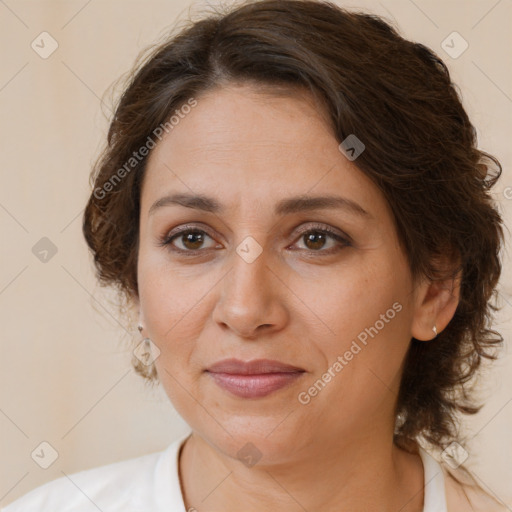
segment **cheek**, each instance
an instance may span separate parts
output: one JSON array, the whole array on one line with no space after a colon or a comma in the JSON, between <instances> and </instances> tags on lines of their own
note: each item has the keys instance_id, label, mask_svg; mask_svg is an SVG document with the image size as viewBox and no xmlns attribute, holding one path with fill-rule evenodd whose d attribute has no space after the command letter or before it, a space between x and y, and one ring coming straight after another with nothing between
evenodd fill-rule
<instances>
[{"instance_id":1,"label":"cheek","mask_svg":"<svg viewBox=\"0 0 512 512\"><path fill-rule=\"evenodd\" d=\"M371 261L361 258L360 262L332 273L327 285L319 287L311 298L314 310L322 321L319 325L317 335L311 338L322 341L315 342L317 348L324 356L326 368L320 368L320 374L332 366L339 356L343 357L342 369L331 388L334 395L344 389L354 390L362 403L367 399L372 403L381 400L395 384L395 380L402 364L410 339L409 334L410 312L406 300L408 292L406 278L408 268L401 268L401 260L391 255L373 253ZM351 404L352 397L345 397L347 409L357 408L357 400ZM330 393L326 393L323 398L328 401Z\"/></svg>"},{"instance_id":2,"label":"cheek","mask_svg":"<svg viewBox=\"0 0 512 512\"><path fill-rule=\"evenodd\" d=\"M138 272L140 305L146 329L150 337L160 349L162 356L158 359L166 361L173 359L178 361L187 356L185 351L190 344L186 342L198 336L201 323L199 319L204 310L204 303L201 283L186 281L173 270L168 263L164 265L155 260L141 258Z\"/></svg>"},{"instance_id":3,"label":"cheek","mask_svg":"<svg viewBox=\"0 0 512 512\"><path fill-rule=\"evenodd\" d=\"M317 322L321 320L319 327L323 332L325 339L331 339L333 347L338 350L347 344L366 328L372 326L397 300L400 294L392 273L380 262L376 263L361 258L358 263L347 266L341 266L333 270L328 277L322 276L321 281L317 281L313 289L302 282L297 295L304 298L304 303L308 310L308 315Z\"/></svg>"}]
</instances>

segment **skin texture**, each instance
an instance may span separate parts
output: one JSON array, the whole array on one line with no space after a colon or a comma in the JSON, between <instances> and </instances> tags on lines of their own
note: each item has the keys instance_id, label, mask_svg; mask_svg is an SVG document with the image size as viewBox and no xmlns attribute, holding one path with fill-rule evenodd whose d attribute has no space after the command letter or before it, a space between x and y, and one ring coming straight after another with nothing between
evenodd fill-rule
<instances>
[{"instance_id":1,"label":"skin texture","mask_svg":"<svg viewBox=\"0 0 512 512\"><path fill-rule=\"evenodd\" d=\"M418 454L410 454L393 446L394 410L404 358L412 336L427 343L434 337L433 324L440 333L453 316L458 300L459 282L434 283L412 279L406 257L400 245L389 204L371 180L341 153L336 139L318 105L307 94L269 95L249 85L229 84L198 97L198 105L155 147L150 156L141 194L140 243L138 264L139 296L135 300L144 335L150 337L161 352L155 362L161 383L175 408L193 430L180 455L180 476L187 509L263 511L336 510L421 512L423 505L423 468ZM205 369L212 363L231 356L245 361L269 357L306 370L296 382L263 398L243 399L219 388ZM350 361L305 406L298 401L298 393L306 391L348 350L361 332L374 325L396 302L402 307ZM345 209L310 210L275 216L274 206L279 200L299 195L340 195L357 203L370 214L361 217ZM212 195L226 210L219 214L177 205L161 207L149 216L150 206L164 195L179 192ZM183 225L206 231L203 244L187 244L183 236L174 239L173 245L185 251L199 246L200 255L180 254L158 244L171 230ZM328 226L352 239L349 245L329 237L309 244L304 232ZM248 235L259 243L263 252L250 264L235 251ZM246 443L252 443L262 455L256 466L246 467L236 455Z\"/></svg>"}]
</instances>

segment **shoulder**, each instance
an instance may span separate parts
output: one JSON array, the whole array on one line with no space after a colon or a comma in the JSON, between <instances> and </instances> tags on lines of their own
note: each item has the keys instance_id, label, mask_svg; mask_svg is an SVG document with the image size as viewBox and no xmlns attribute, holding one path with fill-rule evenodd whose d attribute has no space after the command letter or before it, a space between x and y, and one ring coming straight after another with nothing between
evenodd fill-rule
<instances>
[{"instance_id":1,"label":"shoulder","mask_svg":"<svg viewBox=\"0 0 512 512\"><path fill-rule=\"evenodd\" d=\"M509 510L507 506L496 499L478 484L478 483L468 470L461 468L454 469L441 462L441 466L444 475L447 510L449 512L506 512Z\"/></svg>"},{"instance_id":2,"label":"shoulder","mask_svg":"<svg viewBox=\"0 0 512 512\"><path fill-rule=\"evenodd\" d=\"M168 448L166 450L89 469L63 476L39 486L1 510L1 512L25 512L29 511L48 512L62 512L66 511L81 512L115 511L140 512L142 508L136 508L134 497L135 490L134 482L138 491L150 487L153 474L162 455L167 452Z\"/></svg>"}]
</instances>

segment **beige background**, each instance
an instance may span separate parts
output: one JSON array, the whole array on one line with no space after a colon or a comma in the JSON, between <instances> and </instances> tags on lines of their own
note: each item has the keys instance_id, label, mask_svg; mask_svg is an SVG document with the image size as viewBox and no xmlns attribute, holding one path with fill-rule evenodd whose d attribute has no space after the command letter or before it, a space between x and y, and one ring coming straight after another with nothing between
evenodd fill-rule
<instances>
[{"instance_id":1,"label":"beige background","mask_svg":"<svg viewBox=\"0 0 512 512\"><path fill-rule=\"evenodd\" d=\"M92 267L81 232L81 214L89 192L88 173L107 131L108 102L101 111L100 99L114 80L130 69L139 50L156 41L180 17L187 16L191 1L39 1L0 0L0 41L3 55L0 68L1 164L0 215L1 237L0 296L1 331L0 444L1 448L0 505L5 505L43 482L80 470L159 450L188 429L159 388L152 390L131 370L128 343L137 341L135 326L117 315L113 294L99 288L92 273ZM396 20L403 34L435 49L447 62L479 134L480 147L498 156L505 170L495 194L509 226L512 196L505 189L512 184L510 142L512 105L511 34L512 4L511 0L435 1L397 0L340 2L341 6L368 9ZM508 346L511 333L512 293L510 257L505 253L501 293L503 309L494 322L507 341L502 358L482 380L482 396L486 404L480 414L464 421L467 431L473 435L467 462L485 486L512 507L512 439L512 360ZM60 457L47 469L42 469L31 459L31 452L45 440L56 449ZM48 31L60 46L48 59L42 59L30 46L42 31ZM454 60L439 45L453 31L459 32L470 47ZM44 264L31 250L43 236L51 240L58 252Z\"/></svg>"}]
</instances>

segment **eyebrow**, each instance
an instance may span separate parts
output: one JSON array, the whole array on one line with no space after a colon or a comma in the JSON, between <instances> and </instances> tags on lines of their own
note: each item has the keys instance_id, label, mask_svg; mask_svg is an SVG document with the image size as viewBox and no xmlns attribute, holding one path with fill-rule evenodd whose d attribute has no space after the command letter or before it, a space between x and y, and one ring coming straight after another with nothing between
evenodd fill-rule
<instances>
[{"instance_id":1,"label":"eyebrow","mask_svg":"<svg viewBox=\"0 0 512 512\"><path fill-rule=\"evenodd\" d=\"M361 206L357 203L347 198L332 195L316 196L308 196L304 195L284 199L279 201L276 205L274 210L276 215L283 216L288 214L306 211L325 209L342 209L362 217L370 218L374 217ZM224 208L216 199L200 194L177 193L165 196L157 200L149 209L148 215L152 215L157 210L166 206L178 205L192 209L196 209L212 213L222 213Z\"/></svg>"}]
</instances>

